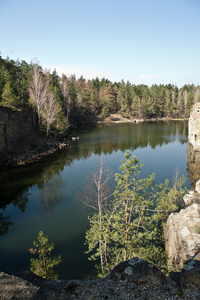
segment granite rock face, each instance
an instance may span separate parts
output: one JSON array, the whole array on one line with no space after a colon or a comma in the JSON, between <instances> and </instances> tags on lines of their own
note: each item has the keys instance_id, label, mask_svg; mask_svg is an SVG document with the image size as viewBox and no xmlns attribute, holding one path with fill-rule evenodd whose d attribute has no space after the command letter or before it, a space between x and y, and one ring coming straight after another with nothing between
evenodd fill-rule
<instances>
[{"instance_id":1,"label":"granite rock face","mask_svg":"<svg viewBox=\"0 0 200 300\"><path fill-rule=\"evenodd\" d=\"M199 180L200 176L200 149L194 148L193 145L189 142L188 141L187 150L187 160L188 172L188 176L190 179L191 184L194 189L195 187L195 185L198 180Z\"/></svg>"},{"instance_id":2,"label":"granite rock face","mask_svg":"<svg viewBox=\"0 0 200 300\"><path fill-rule=\"evenodd\" d=\"M181 269L186 261L192 259L196 253L200 251L200 235L199 231L200 227L200 204L194 203L187 207L188 208L183 209L178 213L172 213L169 217L167 221L165 232L165 248L168 258L168 265L170 269L177 272Z\"/></svg>"},{"instance_id":3,"label":"granite rock face","mask_svg":"<svg viewBox=\"0 0 200 300\"><path fill-rule=\"evenodd\" d=\"M189 176L192 187L194 188L197 181L199 180L200 176L200 103L196 103L193 107L192 112L191 110L188 126L188 138L187 155L188 175Z\"/></svg>"},{"instance_id":4,"label":"granite rock face","mask_svg":"<svg viewBox=\"0 0 200 300\"><path fill-rule=\"evenodd\" d=\"M193 107L192 110L190 114L189 123L189 127L188 140L193 146L195 151L196 149L199 150L200 148L200 103L196 103Z\"/></svg>"}]
</instances>

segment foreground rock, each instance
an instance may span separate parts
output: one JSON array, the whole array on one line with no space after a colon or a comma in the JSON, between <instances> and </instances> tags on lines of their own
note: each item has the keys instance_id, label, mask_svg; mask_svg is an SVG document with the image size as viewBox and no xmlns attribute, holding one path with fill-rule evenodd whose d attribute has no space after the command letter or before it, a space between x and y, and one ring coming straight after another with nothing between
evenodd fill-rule
<instances>
[{"instance_id":1,"label":"foreground rock","mask_svg":"<svg viewBox=\"0 0 200 300\"><path fill-rule=\"evenodd\" d=\"M101 300L106 299L162 299L200 299L200 262L191 261L186 264L182 272L178 273L172 273L170 278L165 277L155 266L139 258L135 258L120 264L113 269L109 276L103 279L83 280L67 280L47 281L34 275L32 272L26 272L15 277L0 272L0 299L26 299L47 300L78 299L76 300L95 299Z\"/></svg>"},{"instance_id":2,"label":"foreground rock","mask_svg":"<svg viewBox=\"0 0 200 300\"><path fill-rule=\"evenodd\" d=\"M168 256L168 267L172 270L178 272L183 266L185 261L192 259L196 253L200 250L200 235L198 229L200 226L200 204L194 203L193 204L182 210L178 213L172 213L169 217L167 221L165 233L165 249Z\"/></svg>"},{"instance_id":3,"label":"foreground rock","mask_svg":"<svg viewBox=\"0 0 200 300\"><path fill-rule=\"evenodd\" d=\"M33 285L29 282L22 279L18 277L11 276L2 272L0 272L0 299L34 299L37 292L39 288Z\"/></svg>"},{"instance_id":4,"label":"foreground rock","mask_svg":"<svg viewBox=\"0 0 200 300\"><path fill-rule=\"evenodd\" d=\"M165 250L167 254L168 258L168 267L173 271L177 272L181 270L185 262L192 259L200 260L200 181L196 181L195 190L190 192L183 197L184 203L185 201L186 208L181 210L179 213L173 213L169 216L166 224L165 233Z\"/></svg>"}]
</instances>

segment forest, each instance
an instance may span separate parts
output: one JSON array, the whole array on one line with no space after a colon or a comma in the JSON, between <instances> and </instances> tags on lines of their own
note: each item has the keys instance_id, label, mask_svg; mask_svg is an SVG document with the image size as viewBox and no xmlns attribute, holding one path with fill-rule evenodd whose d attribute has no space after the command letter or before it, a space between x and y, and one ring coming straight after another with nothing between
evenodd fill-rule
<instances>
[{"instance_id":1,"label":"forest","mask_svg":"<svg viewBox=\"0 0 200 300\"><path fill-rule=\"evenodd\" d=\"M131 117L148 119L157 118L168 118L172 119L181 118L188 118L192 105L200 100L200 86L196 86L192 84L187 84L180 88L172 84L147 86L143 84L138 85L132 84L128 81L125 83L123 78L121 82L112 82L106 78L87 80L82 76L77 79L75 75L64 74L60 77L55 70L52 72L46 69L43 70L37 61L28 64L26 61L12 60L8 57L4 60L0 55L0 105L14 109L19 109L28 106L33 108L37 112L39 128L46 130L47 135L53 130L57 132L64 133L70 125L78 126L83 124L87 124L95 120L99 115L103 118L115 113L119 113L126 117Z\"/></svg>"}]
</instances>

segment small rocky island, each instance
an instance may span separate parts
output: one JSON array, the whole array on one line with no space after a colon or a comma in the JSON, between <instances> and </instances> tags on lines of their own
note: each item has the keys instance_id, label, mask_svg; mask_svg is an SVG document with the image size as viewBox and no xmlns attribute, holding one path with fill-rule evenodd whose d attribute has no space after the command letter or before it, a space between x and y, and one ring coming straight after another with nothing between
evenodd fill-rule
<instances>
[{"instance_id":1,"label":"small rocky island","mask_svg":"<svg viewBox=\"0 0 200 300\"><path fill-rule=\"evenodd\" d=\"M199 167L200 149L200 104L196 103L193 108L189 121L188 162L188 171L193 179L194 190L189 192L184 198L185 206L180 212L171 214L168 219L165 230L166 248L166 252L168 256L168 265L171 271L168 277L164 276L155 266L146 261L139 258L133 258L120 264L114 268L106 278L100 279L70 280L47 281L37 276L29 271L13 276L0 272L0 299L39 299L43 300L64 299L200 299L200 181L198 181L200 177ZM9 146L8 137L3 130L3 123L1 122L0 134L5 136L5 143L1 144L1 156L5 148ZM34 125L31 120L26 130ZM4 113L4 120L9 120L6 117L6 109ZM3 119L1 114L0 119Z\"/></svg>"}]
</instances>

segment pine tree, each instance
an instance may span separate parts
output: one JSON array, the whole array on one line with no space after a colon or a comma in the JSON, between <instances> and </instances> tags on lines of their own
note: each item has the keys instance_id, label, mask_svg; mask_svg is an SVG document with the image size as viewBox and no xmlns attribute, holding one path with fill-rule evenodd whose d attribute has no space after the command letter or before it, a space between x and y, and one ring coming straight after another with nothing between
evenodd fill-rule
<instances>
[{"instance_id":1,"label":"pine tree","mask_svg":"<svg viewBox=\"0 0 200 300\"><path fill-rule=\"evenodd\" d=\"M15 107L17 104L17 98L15 94L12 89L11 84L9 81L7 81L4 86L2 96L2 104L7 107Z\"/></svg>"},{"instance_id":2,"label":"pine tree","mask_svg":"<svg viewBox=\"0 0 200 300\"><path fill-rule=\"evenodd\" d=\"M35 254L38 253L38 259L31 258L30 263L31 261L31 265L30 269L35 275L39 276L48 280L58 279L58 274L55 273L53 269L56 266L61 262L61 256L55 257L53 259L49 256L54 248L54 243L49 244L48 241L48 236L44 236L42 231L40 231L38 237L38 242L34 241L33 243L36 248L36 249L31 248L29 250L31 254Z\"/></svg>"},{"instance_id":3,"label":"pine tree","mask_svg":"<svg viewBox=\"0 0 200 300\"><path fill-rule=\"evenodd\" d=\"M116 178L117 184L114 195L114 199L107 209L101 212L101 232L98 228L99 213L92 216L89 220L90 222L90 228L86 233L86 242L88 245L88 252L96 250L91 257L92 260L96 260L100 256L100 252L104 254L104 267L101 276L107 274L115 265L132 257L138 255L142 258L142 251L140 254L140 248L145 247L152 239L154 232L152 228L151 214L149 209L153 207L153 198L154 174L145 179L139 179L138 177L141 171L142 164L134 155L131 159L131 154L127 151L125 154L125 160L123 160L120 169L122 173L116 174ZM100 239L102 248L97 247L99 244Z\"/></svg>"}]
</instances>

